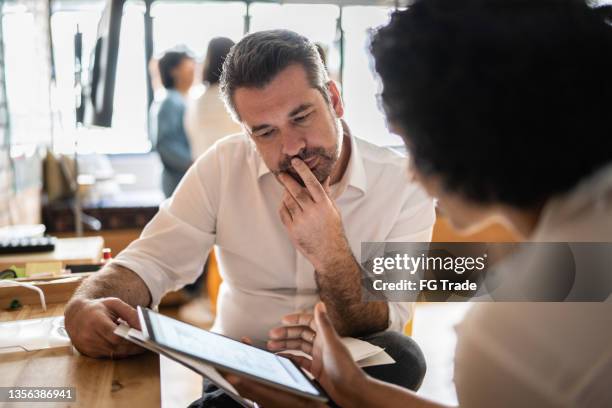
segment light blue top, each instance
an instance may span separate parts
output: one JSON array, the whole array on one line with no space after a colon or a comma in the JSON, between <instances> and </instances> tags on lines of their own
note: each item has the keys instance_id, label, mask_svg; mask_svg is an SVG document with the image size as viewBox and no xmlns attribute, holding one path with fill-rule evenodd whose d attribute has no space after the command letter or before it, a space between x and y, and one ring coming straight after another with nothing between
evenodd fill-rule
<instances>
[{"instance_id":1,"label":"light blue top","mask_svg":"<svg viewBox=\"0 0 612 408\"><path fill-rule=\"evenodd\" d=\"M186 106L183 96L177 91L173 89L169 89L165 98L159 106L156 120L157 126L155 138L153 139L163 165L162 180L162 188L166 198L171 195L185 173L192 163L191 150L184 127L184 117Z\"/></svg>"}]
</instances>

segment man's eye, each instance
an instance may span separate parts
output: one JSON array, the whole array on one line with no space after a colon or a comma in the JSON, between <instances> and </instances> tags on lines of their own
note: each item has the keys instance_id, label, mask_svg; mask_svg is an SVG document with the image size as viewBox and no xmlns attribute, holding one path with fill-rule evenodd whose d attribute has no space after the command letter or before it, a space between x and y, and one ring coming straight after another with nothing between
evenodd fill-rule
<instances>
[{"instance_id":1,"label":"man's eye","mask_svg":"<svg viewBox=\"0 0 612 408\"><path fill-rule=\"evenodd\" d=\"M310 113L309 113L302 116L294 118L294 121L298 123L303 122L312 114Z\"/></svg>"},{"instance_id":2,"label":"man's eye","mask_svg":"<svg viewBox=\"0 0 612 408\"><path fill-rule=\"evenodd\" d=\"M265 138L270 137L273 133L275 131L271 130L269 130L263 133L261 133L257 136L260 138Z\"/></svg>"}]
</instances>

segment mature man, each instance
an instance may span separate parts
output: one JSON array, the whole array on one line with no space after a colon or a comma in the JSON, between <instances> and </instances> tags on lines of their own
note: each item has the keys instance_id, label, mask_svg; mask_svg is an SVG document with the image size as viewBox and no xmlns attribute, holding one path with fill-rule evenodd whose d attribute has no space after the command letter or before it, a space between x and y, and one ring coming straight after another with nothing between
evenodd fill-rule
<instances>
[{"instance_id":1,"label":"mature man","mask_svg":"<svg viewBox=\"0 0 612 408\"><path fill-rule=\"evenodd\" d=\"M361 299L361 272L354 254L359 254L362 241L429 241L434 217L432 202L416 184L405 184L406 160L395 153L354 138L341 118L345 110L336 84L329 79L314 45L302 36L286 30L257 32L243 38L226 58L221 84L228 107L244 128L244 134L228 137L216 143L191 167L171 198L164 202L155 218L148 224L141 235L106 268L83 284L66 308L66 327L76 347L87 355L122 357L137 351L112 333L119 317L137 326L134 305L158 306L163 294L196 280L211 246L216 245L223 279L214 330L237 339L247 335L256 345L266 343L270 349L300 348L308 353L315 335L310 326L311 314L295 312L311 310L319 299L326 303L335 328L345 336L358 336L384 347L397 360L396 366L376 367L369 373L410 388L417 388L424 374L424 360L417 346L409 338L399 335L410 316L410 304L378 302L363 303ZM285 315L283 322L293 327L277 327Z\"/></svg>"}]
</instances>

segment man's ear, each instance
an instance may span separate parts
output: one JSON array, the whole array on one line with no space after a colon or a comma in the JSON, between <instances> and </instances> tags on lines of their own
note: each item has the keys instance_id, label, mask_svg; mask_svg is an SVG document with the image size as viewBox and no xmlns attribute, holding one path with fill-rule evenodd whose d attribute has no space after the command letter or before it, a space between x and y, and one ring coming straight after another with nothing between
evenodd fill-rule
<instances>
[{"instance_id":1,"label":"man's ear","mask_svg":"<svg viewBox=\"0 0 612 408\"><path fill-rule=\"evenodd\" d=\"M342 118L344 114L344 108L338 85L333 80L329 80L326 85L329 93L331 106L336 114L337 118Z\"/></svg>"}]
</instances>

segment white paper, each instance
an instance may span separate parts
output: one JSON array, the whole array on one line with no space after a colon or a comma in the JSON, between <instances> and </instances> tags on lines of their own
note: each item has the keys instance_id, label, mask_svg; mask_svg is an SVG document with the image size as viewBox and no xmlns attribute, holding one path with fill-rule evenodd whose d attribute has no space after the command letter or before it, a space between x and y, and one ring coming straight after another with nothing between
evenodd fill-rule
<instances>
[{"instance_id":1,"label":"white paper","mask_svg":"<svg viewBox=\"0 0 612 408\"><path fill-rule=\"evenodd\" d=\"M20 320L0 323L0 353L14 352L19 351L29 351L61 347L67 347L71 345L70 339L64 328L64 316L36 319Z\"/></svg>"},{"instance_id":2,"label":"white paper","mask_svg":"<svg viewBox=\"0 0 612 408\"><path fill-rule=\"evenodd\" d=\"M385 352L383 351L379 353L366 358L361 360L357 362L358 366L362 368L373 366L376 366L390 364L394 364L395 360Z\"/></svg>"},{"instance_id":3,"label":"white paper","mask_svg":"<svg viewBox=\"0 0 612 408\"><path fill-rule=\"evenodd\" d=\"M380 353L384 353L384 349L382 348L362 340L350 337L343 337L342 340L343 344L348 348L354 361L358 362L375 355Z\"/></svg>"}]
</instances>

